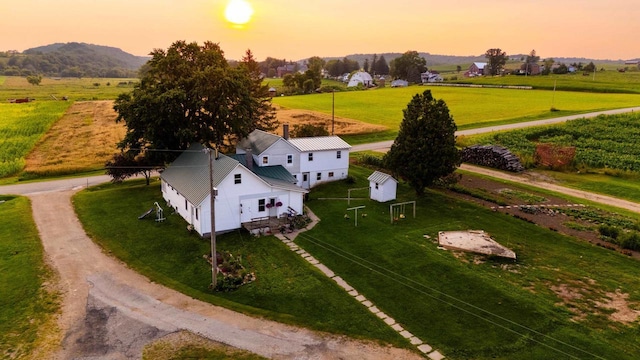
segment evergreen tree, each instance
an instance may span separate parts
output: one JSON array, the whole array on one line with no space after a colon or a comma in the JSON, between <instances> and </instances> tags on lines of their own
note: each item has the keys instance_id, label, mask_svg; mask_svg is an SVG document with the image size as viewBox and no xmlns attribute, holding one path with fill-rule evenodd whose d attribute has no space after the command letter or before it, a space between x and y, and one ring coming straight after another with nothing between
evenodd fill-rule
<instances>
[{"instance_id":1,"label":"evergreen tree","mask_svg":"<svg viewBox=\"0 0 640 360\"><path fill-rule=\"evenodd\" d=\"M434 100L429 89L420 94L416 94L403 111L404 117L400 127L398 135L390 149L384 158L385 165L398 176L407 181L419 197L424 194L424 189L438 179L451 174L461 163L459 152L455 145L455 132L457 128L447 106L443 100Z\"/></svg>"}]
</instances>

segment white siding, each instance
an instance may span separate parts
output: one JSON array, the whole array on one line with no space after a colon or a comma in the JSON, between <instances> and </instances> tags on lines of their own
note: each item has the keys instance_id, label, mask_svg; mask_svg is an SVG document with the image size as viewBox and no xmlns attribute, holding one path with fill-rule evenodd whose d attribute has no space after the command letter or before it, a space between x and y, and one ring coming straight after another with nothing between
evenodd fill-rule
<instances>
[{"instance_id":1,"label":"white siding","mask_svg":"<svg viewBox=\"0 0 640 360\"><path fill-rule=\"evenodd\" d=\"M396 199L397 186L397 182L392 179L389 179L383 183L378 183L376 188L376 183L372 181L370 183L370 198L379 202L384 202L394 200Z\"/></svg>"},{"instance_id":2,"label":"white siding","mask_svg":"<svg viewBox=\"0 0 640 360\"><path fill-rule=\"evenodd\" d=\"M319 183L344 179L348 176L349 158L349 152L348 150L328 150L324 151L301 152L300 156L300 173L297 174L299 181L298 185L302 185L302 177L301 173L308 172L309 176L310 187L313 187ZM313 161L309 161L309 153L313 153ZM317 174L321 173L321 179L317 181ZM337 155L338 151L342 154L338 160ZM329 177L329 173L333 173L333 177Z\"/></svg>"}]
</instances>

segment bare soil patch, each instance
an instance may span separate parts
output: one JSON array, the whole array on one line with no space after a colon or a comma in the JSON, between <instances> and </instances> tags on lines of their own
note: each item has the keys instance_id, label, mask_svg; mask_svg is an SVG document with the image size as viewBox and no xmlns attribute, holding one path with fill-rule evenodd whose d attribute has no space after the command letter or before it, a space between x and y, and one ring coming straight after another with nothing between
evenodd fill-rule
<instances>
[{"instance_id":1,"label":"bare soil patch","mask_svg":"<svg viewBox=\"0 0 640 360\"><path fill-rule=\"evenodd\" d=\"M117 152L116 143L123 139L126 129L124 124L115 122L117 114L113 108L113 100L99 101L76 102L71 106L60 120L56 122L40 141L33 151L27 156L25 172L34 173L39 175L62 174L100 169L111 156Z\"/></svg>"},{"instance_id":2,"label":"bare soil patch","mask_svg":"<svg viewBox=\"0 0 640 360\"><path fill-rule=\"evenodd\" d=\"M281 124L288 123L292 128L296 125L307 124L322 125L331 133L332 120L332 116L328 114L306 110L292 109L284 109L280 107L276 107L276 117ZM334 130L335 135L349 135L384 131L388 129L383 126L370 124L351 119L339 117L334 117Z\"/></svg>"}]
</instances>

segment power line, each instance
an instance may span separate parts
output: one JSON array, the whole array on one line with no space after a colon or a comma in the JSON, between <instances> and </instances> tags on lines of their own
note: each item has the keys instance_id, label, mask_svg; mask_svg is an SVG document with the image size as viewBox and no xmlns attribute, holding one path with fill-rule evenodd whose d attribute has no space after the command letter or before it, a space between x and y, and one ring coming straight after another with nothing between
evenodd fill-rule
<instances>
[{"instance_id":1,"label":"power line","mask_svg":"<svg viewBox=\"0 0 640 360\"><path fill-rule=\"evenodd\" d=\"M518 331L475 313L469 310L428 293L410 284L398 280L398 278L406 281L460 303L479 311L485 314L496 318L540 336L599 359L605 359L597 355L528 327L467 302L416 281L403 275L397 273L390 270L342 249L336 246L315 238L302 232L299 236L314 244L343 258L353 263L387 278L395 281L406 287L457 309L515 334L522 336L528 335ZM531 340L543 346L558 352L571 358L580 359L580 358L531 337ZM361 261L354 260L354 258Z\"/></svg>"}]
</instances>

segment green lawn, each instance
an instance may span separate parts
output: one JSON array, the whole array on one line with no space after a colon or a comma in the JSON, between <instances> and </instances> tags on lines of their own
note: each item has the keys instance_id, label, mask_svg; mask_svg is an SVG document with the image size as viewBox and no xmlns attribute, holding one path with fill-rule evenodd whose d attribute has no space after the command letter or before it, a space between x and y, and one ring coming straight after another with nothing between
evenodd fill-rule
<instances>
[{"instance_id":1,"label":"green lawn","mask_svg":"<svg viewBox=\"0 0 640 360\"><path fill-rule=\"evenodd\" d=\"M631 173L625 175L624 173L611 175L604 173L592 173L541 171L540 172L557 180L561 185L585 191L609 195L634 202L640 203L640 175Z\"/></svg>"},{"instance_id":2,"label":"green lawn","mask_svg":"<svg viewBox=\"0 0 640 360\"><path fill-rule=\"evenodd\" d=\"M495 359L602 358L633 359L640 356L640 346L635 339L640 329L637 320L632 326L611 321L606 317L610 311L596 308L595 302L604 301L604 293L613 293L618 289L628 294L637 307L640 300L640 271L637 260L552 232L514 218L489 211L469 203L462 203L432 192L418 200L417 219L412 219L410 206L405 209L406 219L394 225L389 224L389 205L366 200L352 201L350 207L364 205L367 216L358 219L358 227L354 226L353 211L349 220L343 219L348 205L343 201L318 200L324 197L346 196L347 188L366 186L366 177L371 171L353 167L349 171L359 179L355 184L336 183L315 189L308 204L322 220L317 227L297 238L297 242L328 266L411 332L441 351L450 359ZM489 258L480 261L472 255L455 256L451 252L439 250L433 241L439 231L477 229L486 230L496 240L514 250L519 257L516 263ZM551 289L557 286L572 289L580 294L580 299L568 305L561 305L561 300ZM402 185L397 202L416 200L411 192ZM578 313L585 317L574 321Z\"/></svg>"},{"instance_id":3,"label":"green lawn","mask_svg":"<svg viewBox=\"0 0 640 360\"><path fill-rule=\"evenodd\" d=\"M75 208L87 232L97 243L141 273L160 283L167 285L193 297L218 305L288 323L297 324L324 331L341 333L356 337L377 339L400 346L409 346L408 342L398 335L336 284L274 237L255 238L244 232L235 232L216 237L218 251L230 251L235 257L240 257L247 268L256 274L257 280L235 292L212 294L208 288L211 281L211 267L202 257L210 252L210 241L186 231L186 223L177 214L171 215L166 208L167 221L159 224L152 219L141 221L136 218L154 205L155 200L164 205L160 192L159 181L148 187L142 181L131 181L121 185L107 184L78 193L74 198Z\"/></svg>"},{"instance_id":4,"label":"green lawn","mask_svg":"<svg viewBox=\"0 0 640 360\"><path fill-rule=\"evenodd\" d=\"M29 200L23 197L0 196L0 218L2 222L0 229L0 295L0 354L1 359L15 359L27 357L40 343L46 333L51 332L54 328L55 314L58 310L58 302L57 295L51 293L42 286L52 278L51 270L44 264L43 250L36 227L31 217L31 208Z\"/></svg>"},{"instance_id":5,"label":"green lawn","mask_svg":"<svg viewBox=\"0 0 640 360\"><path fill-rule=\"evenodd\" d=\"M590 358L634 359L640 356L640 344L636 341L639 329L638 322L628 325L609 320L610 311L596 305L618 290L628 295L631 306L636 308L640 302L640 270L637 260L556 233L528 223L432 192L417 200L417 219L412 219L409 207L405 210L407 218L394 225L389 224L389 205L365 200L353 200L349 207L364 205L367 216L358 218L358 227L354 227L354 218L344 220L347 204L343 201L318 198L346 196L347 189L365 186L369 170L352 166L350 172L358 181L353 184L337 182L314 189L308 204L322 220L313 230L295 240L407 329L452 359L511 359ZM81 192L75 198L76 209L87 231L102 246L143 274L192 296L213 303L287 322L338 333L381 340L402 346L408 345L330 281L272 237L253 238L244 234L234 233L218 237L218 247L239 256L256 273L258 280L236 292L211 295L207 290L211 270L201 257L209 250L209 242L187 233L184 221L171 214L165 223L137 220L138 215L160 200L158 184L146 187L139 180L118 186L109 184ZM481 229L519 254L516 262L487 258L482 260L470 255L455 256L451 252L439 250L433 241L439 231ZM579 294L579 298L565 305L553 290L564 287ZM401 185L398 201L416 200L408 187Z\"/></svg>"},{"instance_id":6,"label":"green lawn","mask_svg":"<svg viewBox=\"0 0 640 360\"><path fill-rule=\"evenodd\" d=\"M558 91L528 90L412 86L404 88L387 88L364 91L342 92L335 94L335 115L388 127L393 139L403 118L403 110L414 95L430 88L434 97L445 101L459 129L479 127L556 117L599 110L637 106L640 102L640 95L626 94L610 94ZM274 99L273 103L287 108L311 110L331 114L332 108L332 93L299 96L279 97ZM552 104L559 111L551 111Z\"/></svg>"}]
</instances>

